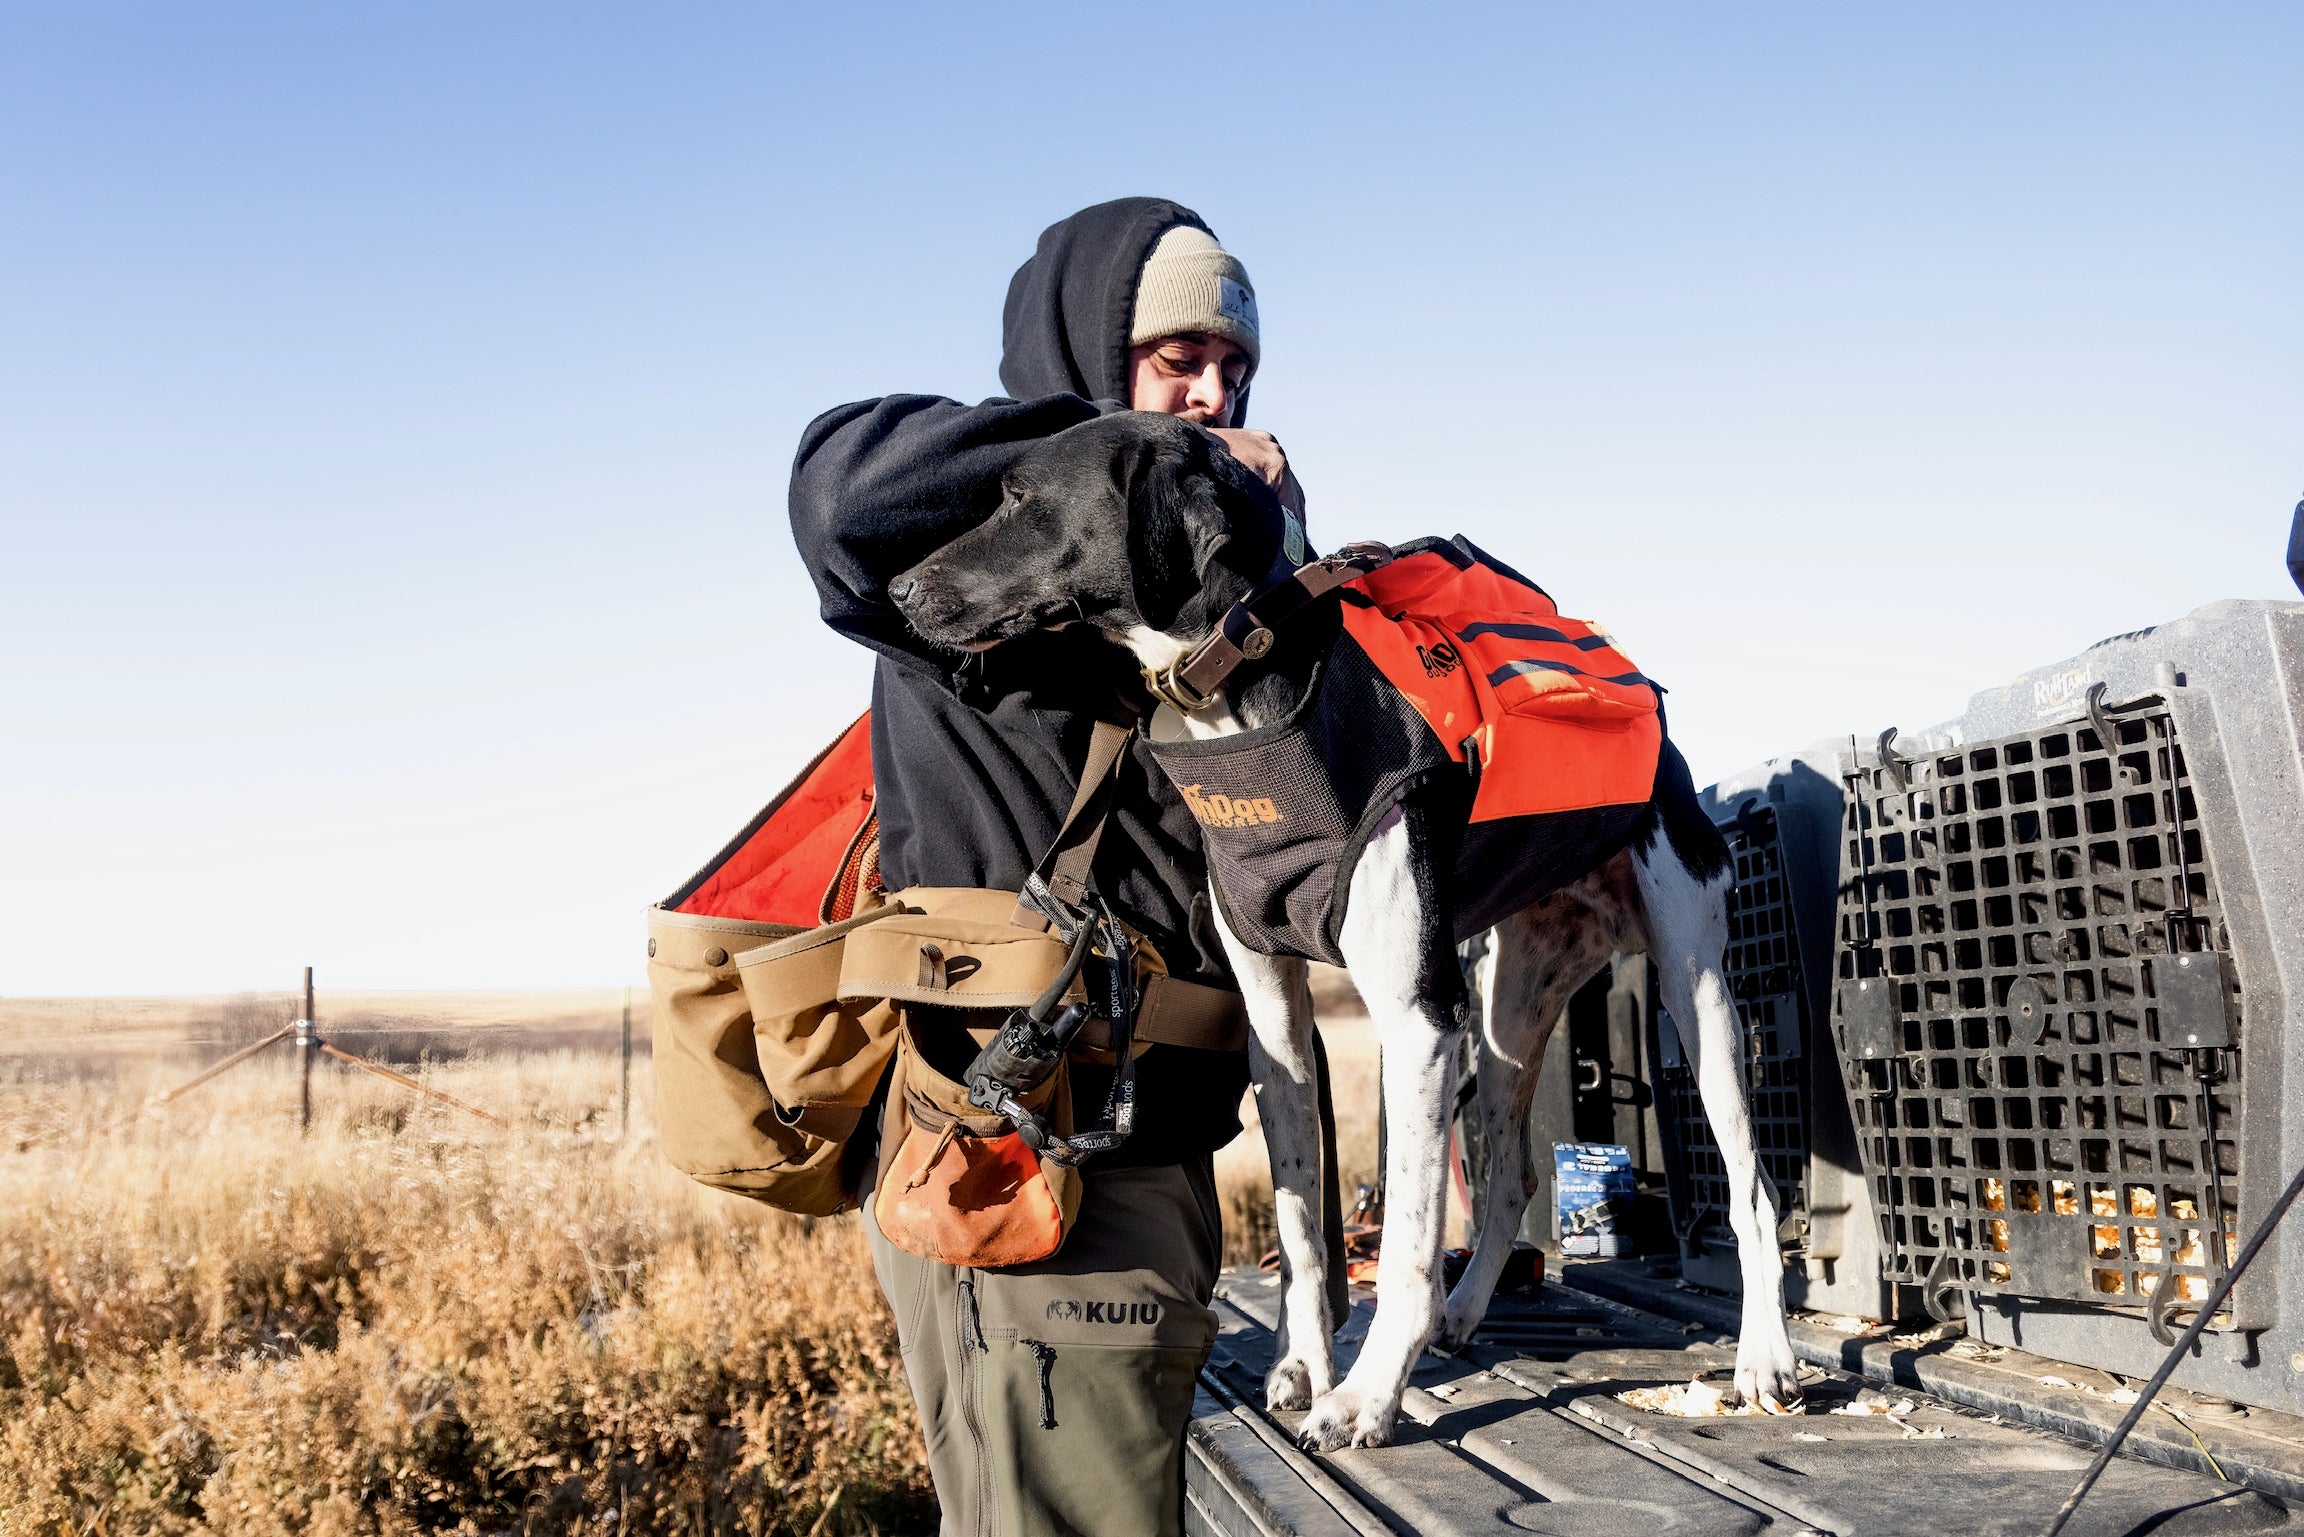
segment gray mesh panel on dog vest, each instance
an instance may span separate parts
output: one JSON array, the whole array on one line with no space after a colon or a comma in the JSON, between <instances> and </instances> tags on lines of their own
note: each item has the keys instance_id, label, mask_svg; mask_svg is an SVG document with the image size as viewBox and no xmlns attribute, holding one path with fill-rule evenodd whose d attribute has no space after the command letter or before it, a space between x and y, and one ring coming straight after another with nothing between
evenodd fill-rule
<instances>
[{"instance_id":1,"label":"gray mesh panel on dog vest","mask_svg":"<svg viewBox=\"0 0 2304 1537\"><path fill-rule=\"evenodd\" d=\"M1462 773L1408 702L1390 686L1359 646L1340 633L1316 671L1304 700L1290 716L1274 725L1211 740L1151 744L1150 751L1199 819L1210 868L1229 923L1240 940L1261 953L1302 955L1341 965L1336 941L1343 914L1342 889L1375 822L1409 792L1438 772Z\"/></svg>"}]
</instances>

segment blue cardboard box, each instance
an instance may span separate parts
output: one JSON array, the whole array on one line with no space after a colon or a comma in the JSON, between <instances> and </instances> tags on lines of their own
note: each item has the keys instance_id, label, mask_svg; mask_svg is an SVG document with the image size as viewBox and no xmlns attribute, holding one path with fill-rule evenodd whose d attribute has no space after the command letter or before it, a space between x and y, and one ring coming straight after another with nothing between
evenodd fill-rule
<instances>
[{"instance_id":1,"label":"blue cardboard box","mask_svg":"<svg viewBox=\"0 0 2304 1537\"><path fill-rule=\"evenodd\" d=\"M1617 1257L1630 1251L1636 1184L1628 1148L1618 1144L1554 1143L1557 1227L1562 1255L1580 1257Z\"/></svg>"}]
</instances>

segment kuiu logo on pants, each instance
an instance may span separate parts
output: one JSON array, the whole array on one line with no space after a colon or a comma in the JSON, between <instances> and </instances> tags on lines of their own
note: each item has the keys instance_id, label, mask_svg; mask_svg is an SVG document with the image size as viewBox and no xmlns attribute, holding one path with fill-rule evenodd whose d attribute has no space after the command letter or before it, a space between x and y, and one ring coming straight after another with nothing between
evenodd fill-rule
<instances>
[{"instance_id":1,"label":"kuiu logo on pants","mask_svg":"<svg viewBox=\"0 0 2304 1537\"><path fill-rule=\"evenodd\" d=\"M1151 1326L1157 1324L1163 1314L1159 1304L1146 1302L1120 1303L1058 1299L1048 1303L1046 1315L1049 1320L1126 1326L1131 1325Z\"/></svg>"}]
</instances>

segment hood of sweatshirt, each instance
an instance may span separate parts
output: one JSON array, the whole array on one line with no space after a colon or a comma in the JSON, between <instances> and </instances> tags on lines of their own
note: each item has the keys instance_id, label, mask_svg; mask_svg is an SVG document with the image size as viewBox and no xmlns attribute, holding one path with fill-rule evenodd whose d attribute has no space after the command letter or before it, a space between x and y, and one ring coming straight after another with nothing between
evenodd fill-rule
<instances>
[{"instance_id":1,"label":"hood of sweatshirt","mask_svg":"<svg viewBox=\"0 0 2304 1537\"><path fill-rule=\"evenodd\" d=\"M1130 403L1129 341L1142 265L1163 232L1179 224L1209 228L1194 211L1162 198L1123 198L1089 207L1049 227L1040 237L1035 253L1012 277L1004 309L1001 384L1018 401L1066 392L1087 399ZM1247 392L1241 391L1232 426L1245 421Z\"/></svg>"}]
</instances>

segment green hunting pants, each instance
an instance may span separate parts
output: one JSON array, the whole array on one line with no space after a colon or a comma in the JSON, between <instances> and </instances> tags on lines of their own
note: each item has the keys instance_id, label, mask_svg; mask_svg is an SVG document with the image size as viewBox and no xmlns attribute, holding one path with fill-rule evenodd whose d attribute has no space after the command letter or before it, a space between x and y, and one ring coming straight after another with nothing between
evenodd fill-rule
<instances>
[{"instance_id":1,"label":"green hunting pants","mask_svg":"<svg viewBox=\"0 0 2304 1537\"><path fill-rule=\"evenodd\" d=\"M897 1319L903 1358L922 1420L944 1537L1171 1537L1181 1531L1183 1448L1197 1374L1214 1339L1215 1319L1208 1305L1220 1261L1220 1208L1209 1158L1182 1165L1098 1172L1087 1177L1077 1224L1054 1259L1000 1270L964 1270L921 1259L886 1242L866 1212L877 1276Z\"/></svg>"}]
</instances>

